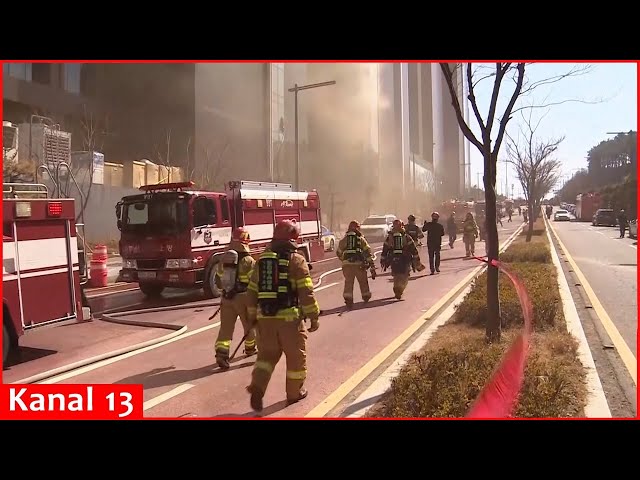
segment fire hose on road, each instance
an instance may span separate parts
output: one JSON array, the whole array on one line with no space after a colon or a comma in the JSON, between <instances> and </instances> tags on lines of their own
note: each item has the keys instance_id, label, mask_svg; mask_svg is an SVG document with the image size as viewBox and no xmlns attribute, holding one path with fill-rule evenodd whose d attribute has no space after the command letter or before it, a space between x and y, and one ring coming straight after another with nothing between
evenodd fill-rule
<instances>
[{"instance_id":1,"label":"fire hose on road","mask_svg":"<svg viewBox=\"0 0 640 480\"><path fill-rule=\"evenodd\" d=\"M97 320L125 325L172 330L167 335L98 355L18 380L11 384L55 383L55 377L65 374L78 369L92 365L124 355L150 348L158 347L168 341L174 341L188 332L188 325L179 325L129 320L120 318L130 316L161 312L218 307L209 320L213 319L219 312L219 302L210 301L196 304L171 306L167 307L158 307L121 312L116 309L103 312ZM326 276L342 271L340 267L321 274L313 288L319 288ZM195 334L219 325L218 322L189 333Z\"/></svg>"}]
</instances>

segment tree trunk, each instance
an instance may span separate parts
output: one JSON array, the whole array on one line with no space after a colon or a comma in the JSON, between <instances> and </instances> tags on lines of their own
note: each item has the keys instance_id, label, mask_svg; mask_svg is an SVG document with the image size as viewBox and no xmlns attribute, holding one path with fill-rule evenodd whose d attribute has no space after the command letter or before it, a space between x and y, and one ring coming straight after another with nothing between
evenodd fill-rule
<instances>
[{"instance_id":1,"label":"tree trunk","mask_svg":"<svg viewBox=\"0 0 640 480\"><path fill-rule=\"evenodd\" d=\"M486 210L486 237L488 262L487 279L487 313L486 338L489 343L498 342L501 337L501 326L499 296L498 275L498 268L491 264L492 260L497 260L499 249L496 212L495 173L495 167L496 163L492 160L490 152L485 152L485 174L484 179Z\"/></svg>"},{"instance_id":2,"label":"tree trunk","mask_svg":"<svg viewBox=\"0 0 640 480\"><path fill-rule=\"evenodd\" d=\"M536 206L534 201L530 200L527 205L529 211L528 220L528 228L526 238L526 242L530 242L532 238L533 233L533 229L536 217Z\"/></svg>"}]
</instances>

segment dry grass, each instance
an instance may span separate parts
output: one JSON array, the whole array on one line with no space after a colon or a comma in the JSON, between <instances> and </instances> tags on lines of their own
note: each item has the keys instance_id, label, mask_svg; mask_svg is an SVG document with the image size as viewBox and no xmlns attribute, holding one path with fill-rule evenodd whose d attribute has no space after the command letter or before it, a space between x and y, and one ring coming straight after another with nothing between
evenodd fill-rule
<instances>
[{"instance_id":1,"label":"dry grass","mask_svg":"<svg viewBox=\"0 0 640 480\"><path fill-rule=\"evenodd\" d=\"M436 331L423 350L412 357L380 402L367 412L367 417L392 417L455 418L464 417L495 369L504 352L518 332L514 330L503 331L503 341L498 344L487 345L482 330L463 324L447 324ZM566 331L556 330L534 334L532 347L526 366L524 383L514 417L525 418L557 418L582 417L586 396L583 367L577 358L577 342Z\"/></svg>"},{"instance_id":2,"label":"dry grass","mask_svg":"<svg viewBox=\"0 0 640 480\"><path fill-rule=\"evenodd\" d=\"M484 325L486 321L486 277L482 275L457 309L454 319L436 331L425 347L408 362L381 401L366 413L371 417L415 417L448 418L464 417L497 366L505 350L519 332L523 321L521 309L513 286L506 277L502 276L500 296L503 328L503 342L487 345L484 336ZM534 226L534 233L541 229L542 233L535 234L531 243L525 243L525 236L520 236L506 252L511 268L523 278L534 303L535 331L525 371L525 380L514 416L522 418L559 417L582 417L587 394L584 369L577 356L577 342L566 330L557 285L556 271L552 264L543 221L539 220ZM542 256L548 259L548 263L541 262Z\"/></svg>"}]
</instances>

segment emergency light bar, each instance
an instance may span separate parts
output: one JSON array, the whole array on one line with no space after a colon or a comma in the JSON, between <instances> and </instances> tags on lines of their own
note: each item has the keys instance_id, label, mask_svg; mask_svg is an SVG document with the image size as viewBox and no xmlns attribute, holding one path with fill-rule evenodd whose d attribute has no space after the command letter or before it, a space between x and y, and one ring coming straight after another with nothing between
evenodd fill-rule
<instances>
[{"instance_id":1,"label":"emergency light bar","mask_svg":"<svg viewBox=\"0 0 640 480\"><path fill-rule=\"evenodd\" d=\"M181 190L187 188L191 188L196 184L189 180L188 182L166 183L151 185L144 185L139 187L139 190L147 192L151 191L168 190Z\"/></svg>"},{"instance_id":2,"label":"emergency light bar","mask_svg":"<svg viewBox=\"0 0 640 480\"><path fill-rule=\"evenodd\" d=\"M62 203L60 202L49 202L47 205L47 213L49 217L59 217L62 213Z\"/></svg>"}]
</instances>

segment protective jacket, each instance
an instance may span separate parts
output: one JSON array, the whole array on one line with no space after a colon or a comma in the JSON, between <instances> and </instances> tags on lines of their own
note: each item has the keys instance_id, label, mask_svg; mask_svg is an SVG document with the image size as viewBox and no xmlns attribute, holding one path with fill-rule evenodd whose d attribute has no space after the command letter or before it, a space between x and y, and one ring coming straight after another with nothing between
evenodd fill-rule
<instances>
[{"instance_id":1,"label":"protective jacket","mask_svg":"<svg viewBox=\"0 0 640 480\"><path fill-rule=\"evenodd\" d=\"M229 247L230 250L235 250L238 254L238 262L236 276L236 284L232 292L224 292L226 295L222 298L226 297L231 298L237 294L246 292L248 287L252 270L255 264L255 260L251 257L248 245L246 245L236 240L232 240ZM220 261L217 266L215 282L218 288L222 288L221 282L221 278L224 272L224 265Z\"/></svg>"},{"instance_id":2,"label":"protective jacket","mask_svg":"<svg viewBox=\"0 0 640 480\"><path fill-rule=\"evenodd\" d=\"M291 242L274 240L261 255L252 272L248 288L248 313L250 320L259 320L269 318L275 318L287 321L295 321L304 317L309 318L312 322L318 319L320 311L319 306L314 295L313 285L306 259L296 251L297 247Z\"/></svg>"},{"instance_id":3,"label":"protective jacket","mask_svg":"<svg viewBox=\"0 0 640 480\"><path fill-rule=\"evenodd\" d=\"M478 227L474 219L466 219L463 223L463 233L464 237L474 237L474 238L478 236Z\"/></svg>"},{"instance_id":4,"label":"protective jacket","mask_svg":"<svg viewBox=\"0 0 640 480\"><path fill-rule=\"evenodd\" d=\"M407 234L411 236L415 243L416 242L420 239L424 237L424 235L421 231L419 226L414 223L410 223L404 226Z\"/></svg>"},{"instance_id":5,"label":"protective jacket","mask_svg":"<svg viewBox=\"0 0 640 480\"><path fill-rule=\"evenodd\" d=\"M373 258L370 246L365 238L360 232L348 231L345 236L345 237L340 240L336 252L336 256L342 261L343 265L350 265L354 264L359 265L369 265L373 263Z\"/></svg>"},{"instance_id":6,"label":"protective jacket","mask_svg":"<svg viewBox=\"0 0 640 480\"><path fill-rule=\"evenodd\" d=\"M413 261L419 263L419 253L415 243L411 237L403 228L399 230L392 230L388 235L383 245L382 255L392 267L392 273L408 271Z\"/></svg>"}]
</instances>

